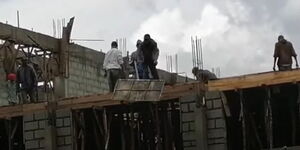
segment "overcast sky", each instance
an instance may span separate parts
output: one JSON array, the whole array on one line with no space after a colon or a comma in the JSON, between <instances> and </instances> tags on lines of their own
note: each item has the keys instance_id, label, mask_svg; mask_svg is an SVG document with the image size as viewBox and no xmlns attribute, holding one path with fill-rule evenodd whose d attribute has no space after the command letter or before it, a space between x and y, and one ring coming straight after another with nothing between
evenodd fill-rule
<instances>
[{"instance_id":1,"label":"overcast sky","mask_svg":"<svg viewBox=\"0 0 300 150\"><path fill-rule=\"evenodd\" d=\"M292 42L297 53L299 53L300 43L300 0L0 0L0 20L16 26L16 11L20 10L20 26L22 27L53 36L53 20L65 18L67 21L70 17L75 16L75 20L72 34L72 38L91 39L102 39L106 41L102 42L83 42L77 43L85 46L105 52L109 49L111 41L117 38L127 38L127 49L131 52L135 50L135 43L137 39L142 39L145 33L149 33L157 42L161 52L159 62L159 68L166 69L166 63L165 58L167 54L172 55L177 53L179 61L179 72L186 72L190 74L192 66L190 36L197 36L201 38L203 43L204 63L204 68L211 70L212 67L221 67L221 77L268 71L272 70L274 45L279 34L283 34L288 40Z\"/></svg>"}]
</instances>

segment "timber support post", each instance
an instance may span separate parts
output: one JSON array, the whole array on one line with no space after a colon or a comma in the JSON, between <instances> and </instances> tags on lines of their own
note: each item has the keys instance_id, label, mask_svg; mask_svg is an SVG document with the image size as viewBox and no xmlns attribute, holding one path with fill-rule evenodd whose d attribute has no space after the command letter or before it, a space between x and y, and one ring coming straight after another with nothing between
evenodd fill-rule
<instances>
[{"instance_id":1,"label":"timber support post","mask_svg":"<svg viewBox=\"0 0 300 150\"><path fill-rule=\"evenodd\" d=\"M196 137L198 137L196 143L197 141L197 148L203 150L208 150L208 142L207 129L207 125L206 108L204 102L203 104L204 95L201 91L201 94L198 94L196 98L196 104L195 111L195 127ZM199 105L197 102L201 102Z\"/></svg>"},{"instance_id":2,"label":"timber support post","mask_svg":"<svg viewBox=\"0 0 300 150\"><path fill-rule=\"evenodd\" d=\"M45 146L46 150L55 150L57 149L56 144L57 146L56 141L57 140L56 137L57 134L56 129L56 102L49 102L48 109L48 123L46 124L45 131Z\"/></svg>"},{"instance_id":3,"label":"timber support post","mask_svg":"<svg viewBox=\"0 0 300 150\"><path fill-rule=\"evenodd\" d=\"M244 99L243 92L242 90L239 90L240 102L240 115L239 119L242 123L242 131L243 135L242 133L243 141L243 150L247 150L247 140L246 125L246 116L245 103Z\"/></svg>"},{"instance_id":4,"label":"timber support post","mask_svg":"<svg viewBox=\"0 0 300 150\"><path fill-rule=\"evenodd\" d=\"M273 118L272 114L271 99L271 93L270 88L267 87L266 90L267 95L266 104L265 110L266 114L265 116L266 118L267 132L269 148L269 150L272 150L273 148Z\"/></svg>"}]
</instances>

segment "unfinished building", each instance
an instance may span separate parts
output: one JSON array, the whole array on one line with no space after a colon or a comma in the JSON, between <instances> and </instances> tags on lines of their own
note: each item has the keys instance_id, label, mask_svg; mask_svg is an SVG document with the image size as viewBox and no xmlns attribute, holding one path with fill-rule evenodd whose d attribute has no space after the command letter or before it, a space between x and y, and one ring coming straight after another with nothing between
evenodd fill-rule
<instances>
[{"instance_id":1,"label":"unfinished building","mask_svg":"<svg viewBox=\"0 0 300 150\"><path fill-rule=\"evenodd\" d=\"M131 100L125 97L114 100L114 93L107 93L108 87L101 68L104 57L103 53L78 45L69 42L72 28L73 18L68 25L64 27L62 39L58 39L42 34L0 23L0 38L3 42L0 46L0 99L1 103L0 112L0 142L3 149L11 150L15 149L38 150L87 150L91 149L108 150L120 149L125 150L200 150L236 150L269 149L286 146L296 148L299 144L299 114L289 112L298 112L297 104L299 89L297 84L300 80L300 70L281 72L271 72L228 78L211 81L206 84L190 80L180 76L163 71L159 72L162 79L165 84L158 99L135 98ZM22 57L28 57L36 66L40 84L39 89L39 101L31 104L11 104L15 99L11 94L10 84L6 79L7 74L15 71ZM141 88L142 82L147 83L146 89L156 81L128 80L133 83L127 90L131 92ZM294 111L286 111L290 108L295 109Z\"/></svg>"}]
</instances>

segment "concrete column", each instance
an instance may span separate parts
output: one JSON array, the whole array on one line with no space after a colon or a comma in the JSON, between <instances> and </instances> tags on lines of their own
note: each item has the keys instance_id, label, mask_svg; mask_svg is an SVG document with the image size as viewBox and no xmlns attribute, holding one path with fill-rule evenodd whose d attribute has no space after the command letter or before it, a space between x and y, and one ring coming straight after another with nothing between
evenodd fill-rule
<instances>
[{"instance_id":1,"label":"concrete column","mask_svg":"<svg viewBox=\"0 0 300 150\"><path fill-rule=\"evenodd\" d=\"M64 77L62 77L58 76L60 77L55 77L54 82L54 96L57 100L58 99L66 97L66 89L67 91L66 86L66 81Z\"/></svg>"}]
</instances>

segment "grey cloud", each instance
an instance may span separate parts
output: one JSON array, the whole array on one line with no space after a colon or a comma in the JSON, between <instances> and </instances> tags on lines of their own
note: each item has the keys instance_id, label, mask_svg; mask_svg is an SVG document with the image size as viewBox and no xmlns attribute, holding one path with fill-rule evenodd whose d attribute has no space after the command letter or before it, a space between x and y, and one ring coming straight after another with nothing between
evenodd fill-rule
<instances>
[{"instance_id":1,"label":"grey cloud","mask_svg":"<svg viewBox=\"0 0 300 150\"><path fill-rule=\"evenodd\" d=\"M179 57L179 68L181 72L190 72L192 63L191 58L189 37L197 35L203 37L203 42L205 66L208 69L215 67L221 67L222 75L227 76L271 70L273 61L272 55L278 34L284 34L288 40L292 41L298 53L300 38L299 32L300 20L300 3L296 0L228 0L224 1L216 0L119 0L108 1L90 0L85 1L75 0L58 0L48 1L32 0L28 1L22 0L0 0L0 21L4 22L7 20L11 23L15 24L15 16L16 10L21 10L21 23L22 27L29 28L33 27L36 31L52 35L52 19L65 18L75 16L76 18L72 35L75 38L91 38L104 39L106 42L81 42L80 44L96 49L101 49L105 52L109 47L111 41L121 37L127 37L128 41L128 50L135 50L134 43L137 38L142 38L138 33L142 29L150 29L142 32L156 31L162 34L165 41L160 41L161 37L154 37L158 42L162 52L159 66L165 69L165 54L171 54L178 53ZM217 15L222 18L220 22L216 22L208 20L203 21L203 11L207 5L211 5L219 10ZM168 16L178 12L177 20L170 19L165 15L160 15L166 11ZM158 17L165 17L162 19L155 19L162 21L159 23L148 22ZM206 31L210 30L209 25L213 28L210 34L206 35ZM147 23L153 23L153 25L147 25ZM218 26L224 26L222 30Z\"/></svg>"}]
</instances>

